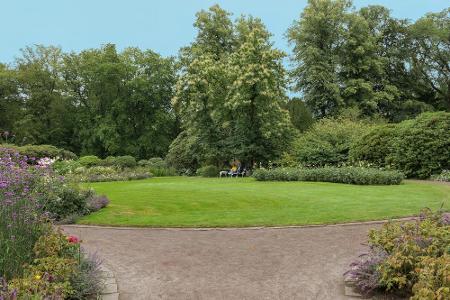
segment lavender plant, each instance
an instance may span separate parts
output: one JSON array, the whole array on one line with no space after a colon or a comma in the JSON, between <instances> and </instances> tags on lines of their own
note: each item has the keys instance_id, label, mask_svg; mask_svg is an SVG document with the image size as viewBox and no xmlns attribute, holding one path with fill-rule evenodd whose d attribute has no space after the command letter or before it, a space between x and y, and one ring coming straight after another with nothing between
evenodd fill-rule
<instances>
[{"instance_id":1,"label":"lavender plant","mask_svg":"<svg viewBox=\"0 0 450 300\"><path fill-rule=\"evenodd\" d=\"M39 165L31 165L27 164L28 158L20 155L16 152L4 148L0 148L0 254L0 276L7 279L21 274L23 265L31 261L33 253L33 247L38 238L40 237L47 227L43 219L45 218L42 207L38 200L38 196L34 190L35 185L46 172L46 168Z\"/></svg>"}]
</instances>

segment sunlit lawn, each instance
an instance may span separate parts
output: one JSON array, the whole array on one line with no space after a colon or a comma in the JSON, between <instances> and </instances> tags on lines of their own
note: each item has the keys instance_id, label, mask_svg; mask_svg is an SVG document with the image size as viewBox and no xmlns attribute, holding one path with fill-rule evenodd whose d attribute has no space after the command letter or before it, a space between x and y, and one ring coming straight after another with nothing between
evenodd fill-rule
<instances>
[{"instance_id":1,"label":"sunlit lawn","mask_svg":"<svg viewBox=\"0 0 450 300\"><path fill-rule=\"evenodd\" d=\"M135 181L86 184L95 189L98 193L107 195L111 201L108 207L79 220L79 224L91 224L121 226L176 227L228 227L321 224L384 219L414 215L418 213L421 208L426 207L436 209L443 205L447 210L450 197L450 186L430 183L407 182L396 186L363 186L327 183L297 182L258 182L251 178L224 178L166 177Z\"/></svg>"}]
</instances>

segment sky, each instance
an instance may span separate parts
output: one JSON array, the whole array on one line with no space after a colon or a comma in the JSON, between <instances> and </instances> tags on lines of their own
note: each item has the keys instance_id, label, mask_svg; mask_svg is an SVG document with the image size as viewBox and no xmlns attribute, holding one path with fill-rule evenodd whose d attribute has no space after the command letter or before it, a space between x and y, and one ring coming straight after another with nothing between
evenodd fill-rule
<instances>
[{"instance_id":1,"label":"sky","mask_svg":"<svg viewBox=\"0 0 450 300\"><path fill-rule=\"evenodd\" d=\"M192 25L195 19L195 13L202 9L206 9L216 3L232 13L234 17L244 14L261 18L273 35L272 39L276 47L288 52L290 48L284 36L287 29L299 16L308 0L218 0L214 1L204 0L38 0L0 0L0 62L11 63L20 55L20 48L37 44L60 46L64 51L78 51L89 48L96 48L107 43L115 43L119 49L131 46L152 50L165 56L176 55L180 47L187 45L194 39L196 32ZM378 4L389 8L395 17L415 20L428 12L438 12L449 6L448 0L354 0L354 6L358 8L369 5Z\"/></svg>"}]
</instances>

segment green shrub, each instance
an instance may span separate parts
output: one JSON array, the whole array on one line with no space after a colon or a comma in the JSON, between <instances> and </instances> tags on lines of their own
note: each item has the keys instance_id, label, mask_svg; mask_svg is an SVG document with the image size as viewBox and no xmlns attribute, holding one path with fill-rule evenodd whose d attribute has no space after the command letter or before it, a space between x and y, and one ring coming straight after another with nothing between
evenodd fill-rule
<instances>
[{"instance_id":1,"label":"green shrub","mask_svg":"<svg viewBox=\"0 0 450 300\"><path fill-rule=\"evenodd\" d=\"M63 175L69 174L72 173L78 168L82 166L79 162L80 161L72 160L59 160L61 161L56 161L52 166L53 170L57 172L58 174Z\"/></svg>"},{"instance_id":2,"label":"green shrub","mask_svg":"<svg viewBox=\"0 0 450 300\"><path fill-rule=\"evenodd\" d=\"M93 155L88 155L90 156L86 156L80 157L78 161L82 166L86 167L90 168L88 167L98 166L102 164L102 160L98 157Z\"/></svg>"},{"instance_id":3,"label":"green shrub","mask_svg":"<svg viewBox=\"0 0 450 300\"><path fill-rule=\"evenodd\" d=\"M135 158L131 156L119 156L115 158L115 166L123 169L124 168L133 168L137 166L137 163Z\"/></svg>"},{"instance_id":4,"label":"green shrub","mask_svg":"<svg viewBox=\"0 0 450 300\"><path fill-rule=\"evenodd\" d=\"M205 166L198 169L197 168L196 174L197 176L208 177L218 177L218 175L220 171L218 167L211 165L207 166Z\"/></svg>"},{"instance_id":5,"label":"green shrub","mask_svg":"<svg viewBox=\"0 0 450 300\"><path fill-rule=\"evenodd\" d=\"M443 170L440 174L434 175L431 176L431 179L437 181L450 182L450 170Z\"/></svg>"},{"instance_id":6,"label":"green shrub","mask_svg":"<svg viewBox=\"0 0 450 300\"><path fill-rule=\"evenodd\" d=\"M354 140L371 128L371 125L361 122L354 121L346 119L324 119L315 123L308 131L303 134L295 141L293 154L300 164L307 167L336 166L345 163L349 160L349 153L350 147Z\"/></svg>"},{"instance_id":7,"label":"green shrub","mask_svg":"<svg viewBox=\"0 0 450 300\"><path fill-rule=\"evenodd\" d=\"M367 185L383 185L400 184L404 177L402 173L395 171L388 171L371 168L353 167L324 167L322 168L311 168L307 169L297 168L277 168L269 170L265 169L259 169L254 172L253 175L258 181L304 181L327 182Z\"/></svg>"},{"instance_id":8,"label":"green shrub","mask_svg":"<svg viewBox=\"0 0 450 300\"><path fill-rule=\"evenodd\" d=\"M428 178L430 175L438 173L445 169L450 169L450 113L442 112L435 113L424 113L412 120L405 121L397 125L397 132L393 144L393 151L386 161L393 166L393 167L405 173L407 177Z\"/></svg>"},{"instance_id":9,"label":"green shrub","mask_svg":"<svg viewBox=\"0 0 450 300\"><path fill-rule=\"evenodd\" d=\"M152 175L148 170L144 168L124 169L120 169L113 167L96 166L98 167L85 168L85 167L78 168L69 176L73 181L84 182L95 182L118 181L122 181L138 179L143 179L150 178Z\"/></svg>"},{"instance_id":10,"label":"green shrub","mask_svg":"<svg viewBox=\"0 0 450 300\"><path fill-rule=\"evenodd\" d=\"M396 126L392 124L375 127L365 134L358 138L354 142L351 146L350 153L350 157L352 161L365 161L380 167L386 166L386 158L392 153L393 141L396 135Z\"/></svg>"},{"instance_id":11,"label":"green shrub","mask_svg":"<svg viewBox=\"0 0 450 300\"><path fill-rule=\"evenodd\" d=\"M404 121L398 124L378 127L374 128L366 134L362 135L358 140L353 143L350 151L350 155L353 160L362 160L380 166L394 168L403 172L408 177L425 179L446 169L450 169L450 126L450 113L442 112L428 113L420 114L416 119Z\"/></svg>"},{"instance_id":12,"label":"green shrub","mask_svg":"<svg viewBox=\"0 0 450 300\"><path fill-rule=\"evenodd\" d=\"M351 265L351 269L346 274L347 278L354 282L356 287L365 293L376 289L406 296L411 296L412 300L427 299L431 300L440 299L450 299L450 242L450 215L440 212L434 214L428 210L424 210L414 222L390 222L383 225L381 229L372 230L369 234L369 252Z\"/></svg>"},{"instance_id":13,"label":"green shrub","mask_svg":"<svg viewBox=\"0 0 450 300\"><path fill-rule=\"evenodd\" d=\"M4 148L12 149L16 151L20 154L28 157L29 158L35 158L36 160L47 157L50 158L57 158L65 160L72 160L78 158L75 154L67 150L61 149L51 145L31 145L19 146L9 144L1 146Z\"/></svg>"}]
</instances>

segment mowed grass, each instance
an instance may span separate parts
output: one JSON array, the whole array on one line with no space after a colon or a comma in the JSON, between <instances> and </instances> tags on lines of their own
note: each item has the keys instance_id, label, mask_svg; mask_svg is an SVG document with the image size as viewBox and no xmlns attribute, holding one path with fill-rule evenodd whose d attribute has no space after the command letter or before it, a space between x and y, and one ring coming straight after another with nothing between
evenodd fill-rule
<instances>
[{"instance_id":1,"label":"mowed grass","mask_svg":"<svg viewBox=\"0 0 450 300\"><path fill-rule=\"evenodd\" d=\"M450 196L450 186L446 185L420 182L407 182L394 186L362 186L342 184L305 182L258 182L251 178L224 178L166 177L124 182L93 183L84 185L94 188L97 193L107 195L111 201L108 207L79 220L78 224L88 224L122 226L175 227L231 227L324 224L385 219L415 215L424 207L438 209L443 204L447 210Z\"/></svg>"}]
</instances>

